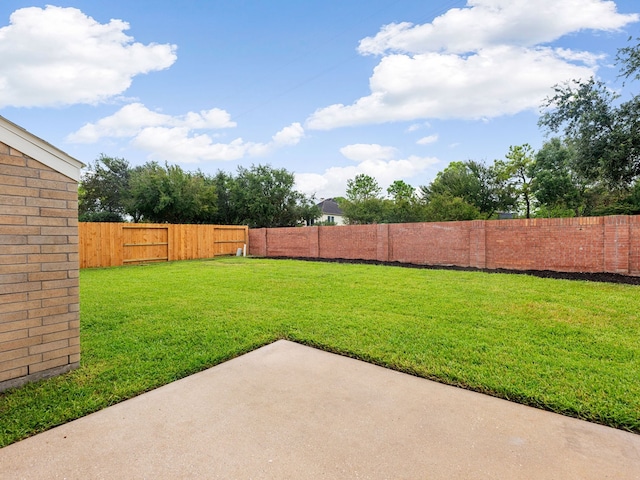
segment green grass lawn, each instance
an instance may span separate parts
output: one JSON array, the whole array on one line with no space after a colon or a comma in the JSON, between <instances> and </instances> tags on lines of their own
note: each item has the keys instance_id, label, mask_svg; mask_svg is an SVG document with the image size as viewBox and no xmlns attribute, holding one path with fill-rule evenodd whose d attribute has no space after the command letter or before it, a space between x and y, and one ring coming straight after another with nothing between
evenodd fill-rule
<instances>
[{"instance_id":1,"label":"green grass lawn","mask_svg":"<svg viewBox=\"0 0 640 480\"><path fill-rule=\"evenodd\" d=\"M222 362L280 338L284 338L435 380L627 430L640 433L640 286L544 279L529 276L402 268L398 267L241 258L232 257L206 261L179 262L132 267L85 270L81 271L81 367L74 372L0 394L0 447Z\"/></svg>"}]
</instances>

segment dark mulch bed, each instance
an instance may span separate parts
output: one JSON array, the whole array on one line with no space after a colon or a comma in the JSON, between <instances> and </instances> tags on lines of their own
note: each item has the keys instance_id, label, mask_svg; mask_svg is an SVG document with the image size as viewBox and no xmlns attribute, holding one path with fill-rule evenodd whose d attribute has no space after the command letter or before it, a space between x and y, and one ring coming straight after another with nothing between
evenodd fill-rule
<instances>
[{"instance_id":1,"label":"dark mulch bed","mask_svg":"<svg viewBox=\"0 0 640 480\"><path fill-rule=\"evenodd\" d=\"M640 276L632 276L610 273L565 272L561 272L545 270L520 270L498 269L484 269L468 267L437 265L424 265L394 262L385 262L370 260L346 259L333 259L298 257L268 257L274 259L288 259L319 262L382 265L409 268L443 270L470 271L480 271L488 273L519 274L547 278L587 281L625 284L640 285Z\"/></svg>"}]
</instances>

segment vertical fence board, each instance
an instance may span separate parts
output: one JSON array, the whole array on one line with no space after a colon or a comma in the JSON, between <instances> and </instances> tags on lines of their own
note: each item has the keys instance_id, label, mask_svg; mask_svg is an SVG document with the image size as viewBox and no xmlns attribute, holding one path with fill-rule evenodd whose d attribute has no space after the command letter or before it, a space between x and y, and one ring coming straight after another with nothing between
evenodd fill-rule
<instances>
[{"instance_id":1,"label":"vertical fence board","mask_svg":"<svg viewBox=\"0 0 640 480\"><path fill-rule=\"evenodd\" d=\"M242 248L248 243L248 226L193 225L151 224L97 223L79 222L79 248L80 268L119 266L141 262L183 260L210 258L220 255L234 255L238 248Z\"/></svg>"},{"instance_id":2,"label":"vertical fence board","mask_svg":"<svg viewBox=\"0 0 640 480\"><path fill-rule=\"evenodd\" d=\"M123 263L136 263L162 261L169 261L168 249L169 239L168 231L170 226L163 225L127 224L122 226L124 242L123 245Z\"/></svg>"}]
</instances>

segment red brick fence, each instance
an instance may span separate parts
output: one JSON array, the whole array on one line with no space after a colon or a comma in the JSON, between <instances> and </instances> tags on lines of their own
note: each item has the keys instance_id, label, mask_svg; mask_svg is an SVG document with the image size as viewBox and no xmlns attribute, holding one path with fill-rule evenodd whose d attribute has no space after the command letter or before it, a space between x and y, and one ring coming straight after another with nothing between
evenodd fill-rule
<instances>
[{"instance_id":1,"label":"red brick fence","mask_svg":"<svg viewBox=\"0 0 640 480\"><path fill-rule=\"evenodd\" d=\"M640 275L640 216L578 217L576 218L503 220L347 226L253 229L249 231L249 253L254 256L368 260L417 264L470 267L487 269L534 270L548 270L564 272L613 273L628 275Z\"/></svg>"}]
</instances>

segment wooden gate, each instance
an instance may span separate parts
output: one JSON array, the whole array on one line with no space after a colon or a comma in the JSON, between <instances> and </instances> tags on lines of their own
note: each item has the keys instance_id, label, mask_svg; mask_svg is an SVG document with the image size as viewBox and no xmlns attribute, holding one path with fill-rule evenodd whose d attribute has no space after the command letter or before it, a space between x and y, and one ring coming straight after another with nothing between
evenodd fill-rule
<instances>
[{"instance_id":1,"label":"wooden gate","mask_svg":"<svg viewBox=\"0 0 640 480\"><path fill-rule=\"evenodd\" d=\"M169 234L167 225L132 224L123 226L123 263L136 263L147 262L168 261L169 257Z\"/></svg>"}]
</instances>

